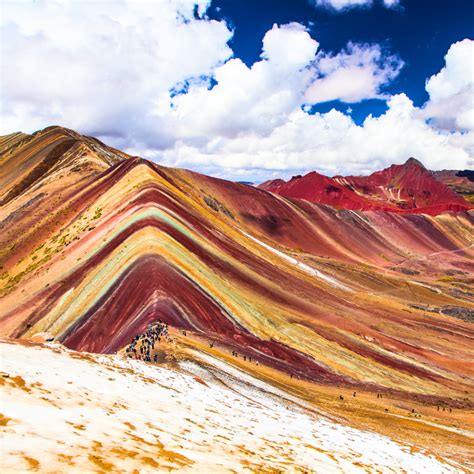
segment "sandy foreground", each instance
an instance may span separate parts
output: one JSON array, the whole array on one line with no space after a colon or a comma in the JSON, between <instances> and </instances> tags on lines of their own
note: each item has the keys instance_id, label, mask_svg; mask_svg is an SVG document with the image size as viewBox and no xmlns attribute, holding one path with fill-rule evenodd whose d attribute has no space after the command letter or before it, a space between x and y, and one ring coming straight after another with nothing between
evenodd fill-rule
<instances>
[{"instance_id":1,"label":"sandy foreground","mask_svg":"<svg viewBox=\"0 0 474 474\"><path fill-rule=\"evenodd\" d=\"M196 353L196 362L184 361L159 366L112 356L87 354L70 351L59 345L44 345L2 340L0 344L1 383L0 424L2 435L0 450L2 472L171 472L286 472L410 472L431 473L470 472L461 466L408 445L403 445L382 435L345 426L316 411L301 400L210 356Z\"/></svg>"}]
</instances>

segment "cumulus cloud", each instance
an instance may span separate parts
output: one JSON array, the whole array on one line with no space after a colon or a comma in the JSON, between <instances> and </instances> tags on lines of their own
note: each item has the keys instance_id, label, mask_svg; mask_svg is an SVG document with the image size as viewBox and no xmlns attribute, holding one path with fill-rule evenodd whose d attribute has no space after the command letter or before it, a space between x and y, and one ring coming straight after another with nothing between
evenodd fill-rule
<instances>
[{"instance_id":1,"label":"cumulus cloud","mask_svg":"<svg viewBox=\"0 0 474 474\"><path fill-rule=\"evenodd\" d=\"M400 94L388 100L388 112L377 118L369 116L361 126L356 125L350 117L334 109L327 113L310 115L300 109L292 112L285 123L275 129L268 136L246 135L231 139L215 138L199 149L188 144L180 143L175 148L164 153L163 158L171 164L182 165L225 176L260 179L287 176L296 172L314 169L330 175L345 173L364 174L395 163L405 162L411 155L417 157L428 166L434 169L446 169L448 156L450 168L465 168L470 156L468 152L456 142L463 137L459 133L449 134L439 133L418 117L418 110L406 95ZM150 149L149 156L155 156Z\"/></svg>"},{"instance_id":2,"label":"cumulus cloud","mask_svg":"<svg viewBox=\"0 0 474 474\"><path fill-rule=\"evenodd\" d=\"M270 61L269 62L287 70L291 70L301 68L309 63L313 58L319 45L318 42L311 38L303 25L296 23L290 23L280 27L274 24L272 29L267 32L263 39L263 45L261 57Z\"/></svg>"},{"instance_id":3,"label":"cumulus cloud","mask_svg":"<svg viewBox=\"0 0 474 474\"><path fill-rule=\"evenodd\" d=\"M466 168L472 159L474 136L460 131L447 132L434 127L424 117L424 109L417 108L404 93L388 98L388 111L378 118L369 116L362 125L355 124L350 116L334 110L324 114L308 114L300 104L338 98L347 102L354 102L369 97L380 97L379 87L395 77L402 64L397 57L384 55L379 46L349 45L347 49L335 55L317 53L315 47L284 82L269 61L259 61L250 68L238 63L248 73L247 82L232 73L221 78L218 72L237 60L231 60L216 71L217 85L211 90L203 89L204 97L195 110L202 110L201 114L184 113L180 117L196 117L209 124L207 113L215 117L213 101L220 104L226 96L234 102L231 116L226 118L225 107L218 121L230 124L235 133L231 135L207 133L209 139L197 146L182 136L173 147L160 155L161 159L172 165L196 168L208 173L240 179L261 180L313 169L332 175L342 173L367 173L394 163L400 163L414 155L432 169L442 169L448 166L454 168ZM353 88L351 75L346 76L346 83L333 84L330 97L319 78L331 78L339 71L345 71L352 67L367 69L373 77L358 89ZM194 102L192 90L173 106L173 113L180 114L181 104ZM271 31L285 44L284 37L293 29L289 26L283 28L274 27ZM274 92L279 98L286 94L291 100L266 102ZM236 93L236 86L245 88L247 101L242 101ZM451 88L448 97L463 87L467 79L458 79L459 88ZM310 42L309 35L294 25L301 34L300 40ZM152 158L158 155L150 149L145 152ZM241 126L233 121L235 114L242 122ZM222 97L221 85L227 91ZM296 93L304 90L303 96Z\"/></svg>"},{"instance_id":4,"label":"cumulus cloud","mask_svg":"<svg viewBox=\"0 0 474 474\"><path fill-rule=\"evenodd\" d=\"M248 135L264 137L270 134L278 127L286 123L290 114L303 106L336 99L348 102L357 102L363 99L380 97L379 88L397 75L402 63L383 53L379 46L349 44L348 48L337 55L317 54L319 45L300 24L293 23L281 26L275 25L263 37L261 60L248 67L238 58L231 59L214 70L215 85L210 87L207 78L193 84L183 92L160 104L156 112L162 123L159 129L166 130L166 135L182 143L193 145L193 140L201 146L215 136L223 139L240 137Z\"/></svg>"},{"instance_id":5,"label":"cumulus cloud","mask_svg":"<svg viewBox=\"0 0 474 474\"><path fill-rule=\"evenodd\" d=\"M276 25L266 33L263 39L261 60L248 67L238 58L233 58L215 69L213 77L215 81L214 87L210 87L207 78L194 83L184 92L168 98L156 110L157 118L168 137L173 136L175 140L203 143L209 141L212 137L233 138L247 134L268 135L277 127L285 123L290 113L302 105L304 92L315 73L309 67L311 62L315 60L318 44L300 24L293 23L280 27Z\"/></svg>"},{"instance_id":6,"label":"cumulus cloud","mask_svg":"<svg viewBox=\"0 0 474 474\"><path fill-rule=\"evenodd\" d=\"M381 87L390 83L398 74L403 66L403 62L398 56L385 54L379 45L361 45L349 43L347 49L335 55L329 54L322 54L317 58L316 69L320 75L307 90L305 96L309 103L325 102L338 99L347 103L354 103L369 98L386 98L380 91Z\"/></svg>"},{"instance_id":7,"label":"cumulus cloud","mask_svg":"<svg viewBox=\"0 0 474 474\"><path fill-rule=\"evenodd\" d=\"M359 7L366 8L372 7L375 2L372 0L309 0L315 7L320 7L329 9L338 12L346 11L346 10ZM382 0L381 4L387 8L393 8L398 6L400 0Z\"/></svg>"},{"instance_id":8,"label":"cumulus cloud","mask_svg":"<svg viewBox=\"0 0 474 474\"><path fill-rule=\"evenodd\" d=\"M445 57L445 65L440 72L430 77L426 83L426 89L429 94L430 98L423 111L423 115L432 121L433 125L440 128L450 130L474 130L474 41L467 39L452 44Z\"/></svg>"},{"instance_id":9,"label":"cumulus cloud","mask_svg":"<svg viewBox=\"0 0 474 474\"><path fill-rule=\"evenodd\" d=\"M315 169L328 174L368 172L414 156L433 169L449 167L466 168L474 152L474 133L472 129L472 71L466 66L473 43L467 40L453 45L447 54L445 67L426 82L430 99L424 108L417 108L403 93L389 98L383 88L395 78L403 64L401 59L377 45L349 44L340 52L328 54L301 24L274 25L262 38L261 57L250 67L234 55L228 44L232 32L225 22L210 20L206 15L208 1L182 0L91 2L86 9L74 1L63 1L8 3L2 18L1 34L2 80L2 129L6 134L16 130L31 131L56 123L96 136L110 144L167 165L187 167L211 174L234 179L259 180ZM355 124L349 115L333 110L324 114L308 112L313 104L331 100L353 103L369 98L388 100L388 111L380 117L368 117L362 125Z\"/></svg>"},{"instance_id":10,"label":"cumulus cloud","mask_svg":"<svg viewBox=\"0 0 474 474\"><path fill-rule=\"evenodd\" d=\"M147 115L154 102L176 84L189 78L211 73L213 69L231 56L232 52L227 43L232 34L225 22L212 21L203 17L208 4L207 0L158 0L150 3L130 0L81 3L65 0L51 2L13 2L3 5L1 20L2 94L3 127L9 129L39 128L51 123L58 123L92 133L123 135L125 126L137 132L152 133L147 124Z\"/></svg>"}]
</instances>

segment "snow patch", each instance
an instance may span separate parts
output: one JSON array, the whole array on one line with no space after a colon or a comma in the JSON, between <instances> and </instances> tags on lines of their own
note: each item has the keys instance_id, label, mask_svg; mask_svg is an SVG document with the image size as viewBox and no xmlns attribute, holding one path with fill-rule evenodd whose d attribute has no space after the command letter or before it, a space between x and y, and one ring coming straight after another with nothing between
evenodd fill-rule
<instances>
[{"instance_id":1,"label":"snow patch","mask_svg":"<svg viewBox=\"0 0 474 474\"><path fill-rule=\"evenodd\" d=\"M340 282L333 277L329 276L314 268L276 249L245 232L242 232L251 239L271 252L301 269L305 272L315 277L324 281L333 287L349 292L353 292L353 290Z\"/></svg>"},{"instance_id":2,"label":"snow patch","mask_svg":"<svg viewBox=\"0 0 474 474\"><path fill-rule=\"evenodd\" d=\"M180 472L265 472L277 470L284 472L369 472L452 473L460 471L446 461L413 450L384 436L344 426L317 414L297 399L213 357L198 354L211 368L190 361L179 363L187 372L114 356L99 356L77 353L58 347L28 347L20 344L0 343L0 369L9 375L1 389L1 414L9 420L4 427L7 434L0 445L3 472L19 472L28 470L31 460L39 463L38 470L80 473L100 470L112 472L131 472L136 469L146 474L174 469ZM206 380L206 386L195 379L196 375Z\"/></svg>"}]
</instances>

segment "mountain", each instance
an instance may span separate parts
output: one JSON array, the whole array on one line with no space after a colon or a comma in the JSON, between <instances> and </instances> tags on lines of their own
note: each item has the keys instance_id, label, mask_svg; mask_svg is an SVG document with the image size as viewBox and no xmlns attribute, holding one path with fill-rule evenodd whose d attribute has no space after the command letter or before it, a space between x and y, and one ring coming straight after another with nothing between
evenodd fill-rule
<instances>
[{"instance_id":1,"label":"mountain","mask_svg":"<svg viewBox=\"0 0 474 474\"><path fill-rule=\"evenodd\" d=\"M414 158L410 158L404 165L393 165L383 170L367 176L337 176L330 178L315 172L311 172L304 176L297 176L286 182L282 180L267 181L259 185L260 188L287 197L303 199L313 202L330 205L339 209L356 210L378 210L402 213L420 213L432 215L437 215L449 211L458 211L469 210L472 205L441 181Z\"/></svg>"},{"instance_id":2,"label":"mountain","mask_svg":"<svg viewBox=\"0 0 474 474\"><path fill-rule=\"evenodd\" d=\"M473 214L442 182L431 191L438 197L443 190L447 212L420 213L397 207L398 199L419 206L435 206L427 196L408 195L417 183L431 183L432 175L415 162L370 175L370 210L348 210L274 194L252 186L221 180L187 170L170 168L115 150L96 140L57 126L30 135L16 134L1 137L0 178L0 336L22 341L53 338L70 350L128 357L126 349L135 337L146 332L149 324L159 320L169 325L173 340L172 360L196 365L214 373L208 366L232 367L233 377L241 383L249 376L278 388L302 404L344 423L429 449L438 456L473 460L465 430L472 430L473 350ZM329 178L313 173L293 181L305 180L336 188L342 204L367 205L368 198L358 193L362 182L356 178ZM376 186L396 186L397 182L404 185L391 193L397 200L381 202L388 192ZM412 409L424 417L417 421Z\"/></svg>"},{"instance_id":3,"label":"mountain","mask_svg":"<svg viewBox=\"0 0 474 474\"><path fill-rule=\"evenodd\" d=\"M424 452L377 433L342 424L339 419L329 419L318 414L305 403L268 383L247 375L236 376L235 368L208 356L191 361L173 361L172 365L152 365L108 355L86 354L65 349L57 344L41 345L23 341L0 341L0 361L2 368L2 429L8 433L8 441L2 442L2 472L112 472L116 473L195 472L283 472L289 468L297 472L346 472L365 474L373 464L382 472L459 472L459 463ZM367 410L367 401L352 397L351 405ZM379 405L380 416L390 418Z\"/></svg>"},{"instance_id":4,"label":"mountain","mask_svg":"<svg viewBox=\"0 0 474 474\"><path fill-rule=\"evenodd\" d=\"M452 190L463 197L467 201L474 205L474 171L468 170L443 170L441 171L434 171L433 174L437 180L442 182Z\"/></svg>"},{"instance_id":5,"label":"mountain","mask_svg":"<svg viewBox=\"0 0 474 474\"><path fill-rule=\"evenodd\" d=\"M1 185L0 206L6 205L16 197L21 197L24 191L35 187L39 181L50 182L56 181L61 189L66 185L79 186L83 178L87 179L104 171L114 164L122 160L125 156L122 152L106 146L94 138L81 136L73 131L59 127L49 127L33 135L29 135L20 133L8 135L0 138L0 151L1 155L0 180ZM18 155L15 150L21 149L25 150L24 154Z\"/></svg>"}]
</instances>

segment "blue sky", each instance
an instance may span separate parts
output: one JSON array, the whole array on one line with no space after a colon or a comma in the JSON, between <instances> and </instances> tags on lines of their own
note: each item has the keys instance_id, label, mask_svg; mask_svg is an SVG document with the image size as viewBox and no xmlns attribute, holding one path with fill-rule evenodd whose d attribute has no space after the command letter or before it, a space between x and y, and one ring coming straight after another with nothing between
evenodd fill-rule
<instances>
[{"instance_id":1,"label":"blue sky","mask_svg":"<svg viewBox=\"0 0 474 474\"><path fill-rule=\"evenodd\" d=\"M344 47L348 41L367 43L379 43L402 58L405 64L398 77L383 89L390 94L405 93L410 97L416 106L422 106L429 98L425 88L426 79L439 71L444 66L444 56L451 45L460 40L474 37L474 0L462 0L443 1L403 0L394 8L385 8L381 2L374 2L372 7L349 8L340 12L326 8L316 7L308 0L241 0L237 1L217 0L212 3L208 13L211 18L226 19L235 31L230 44L236 56L240 58L249 66L259 59L261 48L261 39L274 23L282 24L295 21L306 25L312 36L318 39L326 51L336 53ZM351 106L353 119L360 124L368 114L379 115L386 110L385 100L366 100ZM313 110L325 112L334 107L345 112L348 106L339 100L317 105Z\"/></svg>"},{"instance_id":2,"label":"blue sky","mask_svg":"<svg viewBox=\"0 0 474 474\"><path fill-rule=\"evenodd\" d=\"M415 157L432 169L472 168L474 152L474 2L465 0L442 1L388 0L157 0L149 3L136 0L107 0L87 2L62 0L41 1L4 1L0 29L1 77L3 134L19 130L30 132L56 123L97 137L114 146L169 166L178 166L229 179L256 181L315 170L327 174L364 174Z\"/></svg>"}]
</instances>

